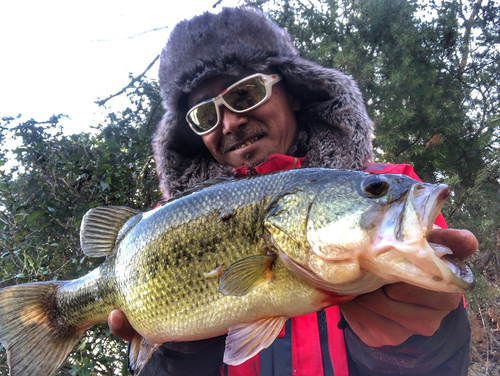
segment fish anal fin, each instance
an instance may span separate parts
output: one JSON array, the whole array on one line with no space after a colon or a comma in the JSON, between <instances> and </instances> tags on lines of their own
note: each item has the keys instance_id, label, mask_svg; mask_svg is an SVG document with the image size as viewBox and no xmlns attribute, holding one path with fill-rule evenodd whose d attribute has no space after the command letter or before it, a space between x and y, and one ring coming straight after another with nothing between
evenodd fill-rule
<instances>
[{"instance_id":1,"label":"fish anal fin","mask_svg":"<svg viewBox=\"0 0 500 376\"><path fill-rule=\"evenodd\" d=\"M135 375L140 375L143 368L151 357L153 353L157 350L160 344L151 343L144 338L140 334L136 333L130 345L129 360L129 364Z\"/></svg>"},{"instance_id":2,"label":"fish anal fin","mask_svg":"<svg viewBox=\"0 0 500 376\"><path fill-rule=\"evenodd\" d=\"M279 334L288 318L284 317L270 317L251 323L239 324L229 328L228 335L226 339L226 343L223 362L229 365L238 365L244 362L254 356L262 350L270 346Z\"/></svg>"},{"instance_id":3,"label":"fish anal fin","mask_svg":"<svg viewBox=\"0 0 500 376\"><path fill-rule=\"evenodd\" d=\"M137 215L141 213L128 207L109 206L90 209L84 216L81 224L80 235L81 248L86 255L90 257L99 257L108 256L114 248L118 238L122 237L125 231L127 231L140 220L141 216ZM131 224L127 224L130 219L138 216L136 221ZM128 226L124 227L125 224Z\"/></svg>"},{"instance_id":4,"label":"fish anal fin","mask_svg":"<svg viewBox=\"0 0 500 376\"><path fill-rule=\"evenodd\" d=\"M65 282L40 282L7 287L0 290L0 342L5 346L11 376L45 376L55 374L83 335L84 329L66 326L62 326L62 320L57 314L55 299L57 290Z\"/></svg>"},{"instance_id":5,"label":"fish anal fin","mask_svg":"<svg viewBox=\"0 0 500 376\"><path fill-rule=\"evenodd\" d=\"M273 279L271 269L272 264L276 258L276 255L255 255L237 261L228 267L222 276L219 285L218 291L222 294L228 296L243 296L247 294L257 287Z\"/></svg>"}]
</instances>

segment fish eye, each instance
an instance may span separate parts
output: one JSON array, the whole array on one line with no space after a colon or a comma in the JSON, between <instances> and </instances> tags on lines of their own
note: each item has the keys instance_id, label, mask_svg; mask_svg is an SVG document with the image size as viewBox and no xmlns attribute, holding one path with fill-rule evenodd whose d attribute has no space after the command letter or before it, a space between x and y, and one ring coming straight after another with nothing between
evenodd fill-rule
<instances>
[{"instance_id":1,"label":"fish eye","mask_svg":"<svg viewBox=\"0 0 500 376\"><path fill-rule=\"evenodd\" d=\"M388 181L382 177L378 176L371 176L367 178L362 182L362 187L363 191L368 197L373 198L377 198L381 197L387 193L389 185Z\"/></svg>"}]
</instances>

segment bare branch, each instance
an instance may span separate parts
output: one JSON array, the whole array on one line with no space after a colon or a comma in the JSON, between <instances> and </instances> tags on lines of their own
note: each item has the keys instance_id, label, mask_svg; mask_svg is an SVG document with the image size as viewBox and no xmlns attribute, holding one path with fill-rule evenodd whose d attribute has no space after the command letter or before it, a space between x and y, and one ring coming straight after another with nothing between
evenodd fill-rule
<instances>
[{"instance_id":1,"label":"bare branch","mask_svg":"<svg viewBox=\"0 0 500 376\"><path fill-rule=\"evenodd\" d=\"M150 115L149 118L146 129L147 128L149 131L151 123L154 115L156 111L162 102L161 103L161 99L155 106Z\"/></svg>"},{"instance_id":2,"label":"bare branch","mask_svg":"<svg viewBox=\"0 0 500 376\"><path fill-rule=\"evenodd\" d=\"M98 104L100 106L104 105L107 101L115 97L120 95L126 91L129 88L133 87L133 84L141 79L146 73L154 64L159 58L158 54L154 59L148 66L143 73L136 77L131 80L129 84L117 93L113 95L111 95L107 98L103 100L95 101L94 103Z\"/></svg>"},{"instance_id":3,"label":"bare branch","mask_svg":"<svg viewBox=\"0 0 500 376\"><path fill-rule=\"evenodd\" d=\"M459 75L460 79L461 78L468 62L470 50L470 39L472 26L478 12L481 6L482 0L478 0L474 5L469 19L466 19L460 6L460 13L463 18L465 28L464 37L463 36L464 41L464 45L462 49L462 56L460 64Z\"/></svg>"},{"instance_id":4,"label":"bare branch","mask_svg":"<svg viewBox=\"0 0 500 376\"><path fill-rule=\"evenodd\" d=\"M129 37L118 39L101 39L93 40L93 42L103 42L116 41L120 41L132 39L138 36L151 32L159 31L160 30L166 29L169 27L167 26L163 26L165 27L161 27L152 29L133 35Z\"/></svg>"}]
</instances>

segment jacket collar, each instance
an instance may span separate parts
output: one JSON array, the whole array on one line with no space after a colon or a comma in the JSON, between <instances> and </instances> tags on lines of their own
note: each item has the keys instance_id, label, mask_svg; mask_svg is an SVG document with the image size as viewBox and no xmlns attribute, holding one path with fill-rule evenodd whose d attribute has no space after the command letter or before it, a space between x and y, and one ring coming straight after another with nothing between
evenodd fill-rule
<instances>
[{"instance_id":1,"label":"jacket collar","mask_svg":"<svg viewBox=\"0 0 500 376\"><path fill-rule=\"evenodd\" d=\"M260 164L253 168L248 168L245 166L240 166L233 169L232 172L235 177L242 177L265 173L298 168L302 166L306 157L298 158L285 155L281 154L271 154L266 161Z\"/></svg>"}]
</instances>

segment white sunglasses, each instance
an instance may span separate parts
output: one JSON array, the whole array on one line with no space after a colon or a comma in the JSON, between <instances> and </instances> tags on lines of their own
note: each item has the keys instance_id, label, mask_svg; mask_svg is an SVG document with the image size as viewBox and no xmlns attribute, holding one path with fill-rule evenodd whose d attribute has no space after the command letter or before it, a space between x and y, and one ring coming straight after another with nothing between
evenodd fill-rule
<instances>
[{"instance_id":1,"label":"white sunglasses","mask_svg":"<svg viewBox=\"0 0 500 376\"><path fill-rule=\"evenodd\" d=\"M207 134L215 130L220 123L220 114L219 107L223 104L230 110L236 113L243 113L254 109L264 103L271 97L273 85L283 78L278 74L271 74L269 75L258 73L249 76L231 85L216 97L208 99L192 107L187 113L186 120L193 131L200 136Z\"/></svg>"}]
</instances>

